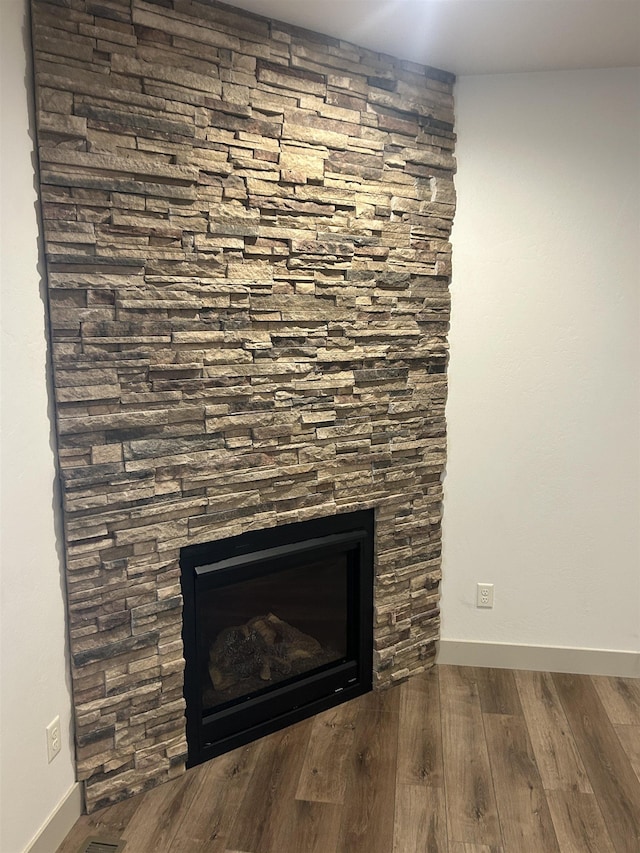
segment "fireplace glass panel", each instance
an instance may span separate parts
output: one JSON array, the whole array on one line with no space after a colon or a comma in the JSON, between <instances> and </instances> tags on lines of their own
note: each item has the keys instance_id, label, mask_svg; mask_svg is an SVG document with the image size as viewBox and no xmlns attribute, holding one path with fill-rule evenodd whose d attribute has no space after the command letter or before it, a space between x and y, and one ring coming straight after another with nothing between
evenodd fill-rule
<instances>
[{"instance_id":1,"label":"fireplace glass panel","mask_svg":"<svg viewBox=\"0 0 640 853\"><path fill-rule=\"evenodd\" d=\"M271 566L265 564L260 575L230 582L203 592L198 601L200 659L203 663L202 684L202 706L205 714L220 709L230 702L260 695L279 685L345 660L348 652L347 615L348 581L348 554L341 553L318 560L308 558L292 568L270 570Z\"/></svg>"}]
</instances>

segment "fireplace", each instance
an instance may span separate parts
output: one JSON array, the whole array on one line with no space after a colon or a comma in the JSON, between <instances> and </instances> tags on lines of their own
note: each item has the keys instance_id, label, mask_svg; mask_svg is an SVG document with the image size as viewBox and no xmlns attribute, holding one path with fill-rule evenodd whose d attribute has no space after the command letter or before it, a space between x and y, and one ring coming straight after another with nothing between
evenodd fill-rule
<instances>
[{"instance_id":1,"label":"fireplace","mask_svg":"<svg viewBox=\"0 0 640 853\"><path fill-rule=\"evenodd\" d=\"M210 735L240 715L240 709L204 692L197 655L195 586L231 612L237 594L202 568L288 543L256 537L236 554L221 544L231 536L375 508L374 690L394 685L433 665L439 627L442 479L446 459L447 335L449 322L450 230L455 206L453 76L235 10L211 0L32 1L39 172L64 533L77 770L89 812L182 775L185 765L229 744L240 732ZM263 602L219 628L249 633L271 614L319 643L327 659L305 675L256 666L259 687L237 685L249 709L266 695L278 697L353 661L357 676L329 687L332 698L369 687L371 580L360 597L361 614L338 620L340 638L316 636L317 625L296 622L278 602ZM360 523L343 531L313 529L289 544L366 529ZM348 546L346 563L369 563L371 544ZM185 724L184 642L188 651L189 749ZM295 698L288 713L273 705L272 718L306 712L306 699ZM312 578L317 557L307 552L297 575ZM310 596L320 608L319 584L310 581ZM191 628L182 632L184 598ZM289 574L273 586L289 590Z\"/></svg>"},{"instance_id":2,"label":"fireplace","mask_svg":"<svg viewBox=\"0 0 640 853\"><path fill-rule=\"evenodd\" d=\"M373 585L373 553L374 513L370 510L338 515L252 532L219 541L185 547L181 551L182 588L184 599L183 634L185 653L185 689L189 767L372 689Z\"/></svg>"}]
</instances>

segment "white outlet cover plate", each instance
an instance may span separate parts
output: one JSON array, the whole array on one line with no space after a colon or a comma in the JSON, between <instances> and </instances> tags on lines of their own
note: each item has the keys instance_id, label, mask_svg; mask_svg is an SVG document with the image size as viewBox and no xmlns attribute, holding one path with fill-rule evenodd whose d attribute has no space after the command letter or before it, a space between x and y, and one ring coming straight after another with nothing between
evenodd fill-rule
<instances>
[{"instance_id":1,"label":"white outlet cover plate","mask_svg":"<svg viewBox=\"0 0 640 853\"><path fill-rule=\"evenodd\" d=\"M58 715L46 728L48 762L50 763L59 753L61 749L61 740L60 719Z\"/></svg>"},{"instance_id":2,"label":"white outlet cover plate","mask_svg":"<svg viewBox=\"0 0 640 853\"><path fill-rule=\"evenodd\" d=\"M492 608L494 603L494 585L487 583L477 583L477 589L476 606L479 608Z\"/></svg>"}]
</instances>

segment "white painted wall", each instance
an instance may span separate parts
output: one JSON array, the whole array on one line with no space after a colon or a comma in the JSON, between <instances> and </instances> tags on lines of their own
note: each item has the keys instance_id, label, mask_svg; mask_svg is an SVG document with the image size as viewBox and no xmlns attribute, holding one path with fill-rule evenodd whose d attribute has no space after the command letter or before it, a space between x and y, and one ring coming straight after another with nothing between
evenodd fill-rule
<instances>
[{"instance_id":1,"label":"white painted wall","mask_svg":"<svg viewBox=\"0 0 640 853\"><path fill-rule=\"evenodd\" d=\"M458 209L454 226L453 318L450 338L449 457L445 487L442 640L640 651L640 68L459 78L457 86ZM475 609L476 581L495 583L495 609Z\"/></svg>"},{"instance_id":2,"label":"white painted wall","mask_svg":"<svg viewBox=\"0 0 640 853\"><path fill-rule=\"evenodd\" d=\"M54 518L58 502L54 489L54 461L48 403L45 322L45 308L41 291L33 159L33 145L28 118L25 0L1 0L0 7L0 368L1 455L0 632L1 673L0 678L0 808L0 852L21 853L74 785L71 732L71 704L65 655L66 641L61 571ZM51 765L47 763L45 726L59 713L62 725L63 749Z\"/></svg>"}]
</instances>

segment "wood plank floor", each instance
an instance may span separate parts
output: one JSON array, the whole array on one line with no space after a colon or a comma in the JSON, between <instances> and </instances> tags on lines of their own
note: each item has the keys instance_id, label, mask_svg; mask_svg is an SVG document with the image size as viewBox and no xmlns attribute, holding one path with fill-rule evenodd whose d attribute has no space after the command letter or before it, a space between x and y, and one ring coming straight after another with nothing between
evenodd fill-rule
<instances>
[{"instance_id":1,"label":"wood plank floor","mask_svg":"<svg viewBox=\"0 0 640 853\"><path fill-rule=\"evenodd\" d=\"M188 771L183 777L123 803L80 818L57 853L77 853L90 835L126 840L125 853L640 853L640 680L442 666L388 691L364 696Z\"/></svg>"}]
</instances>

